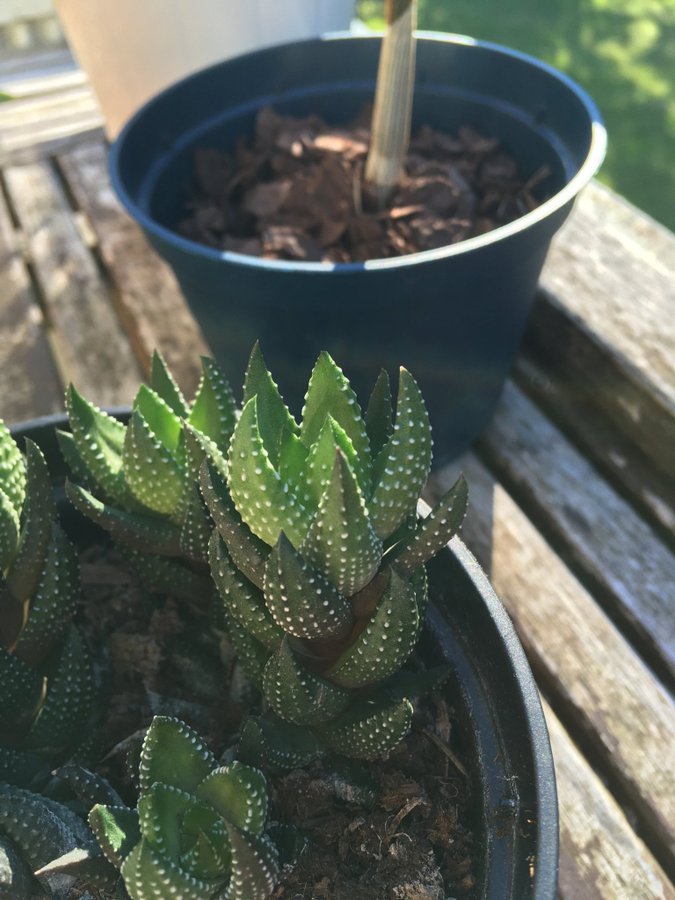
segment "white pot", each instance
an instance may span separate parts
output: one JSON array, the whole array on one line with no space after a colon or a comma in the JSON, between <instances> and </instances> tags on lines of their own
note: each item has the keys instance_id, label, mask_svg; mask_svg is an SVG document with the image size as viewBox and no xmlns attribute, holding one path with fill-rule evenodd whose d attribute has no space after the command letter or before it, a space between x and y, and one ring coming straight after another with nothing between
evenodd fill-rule
<instances>
[{"instance_id":1,"label":"white pot","mask_svg":"<svg viewBox=\"0 0 675 900\"><path fill-rule=\"evenodd\" d=\"M130 115L153 94L187 74L210 64L252 49L349 27L355 4L354 0L244 0L144 0L54 0L73 52L88 76L101 106L108 136L113 138Z\"/></svg>"}]
</instances>

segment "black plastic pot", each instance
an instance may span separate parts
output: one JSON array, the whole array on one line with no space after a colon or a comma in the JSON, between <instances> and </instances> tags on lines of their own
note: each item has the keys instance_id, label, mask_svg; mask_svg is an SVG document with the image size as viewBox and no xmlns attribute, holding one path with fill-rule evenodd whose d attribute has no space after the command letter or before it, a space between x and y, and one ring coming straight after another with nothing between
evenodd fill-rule
<instances>
[{"instance_id":1,"label":"black plastic pot","mask_svg":"<svg viewBox=\"0 0 675 900\"><path fill-rule=\"evenodd\" d=\"M382 366L390 371L402 363L417 376L430 408L438 462L461 453L487 424L518 347L551 238L571 209L575 195L598 169L605 152L605 132L595 105L579 87L549 66L506 48L457 36L434 34L419 37L414 127L427 123L449 133L466 123L503 140L528 174L548 163L553 174L545 186L552 196L539 209L489 234L438 250L356 264L286 263L222 252L185 240L174 232L191 176L194 149L205 146L231 149L237 137L252 134L256 111L269 104L286 114L320 113L331 123L348 123L373 96L380 43L375 37L334 36L275 47L224 62L186 78L154 98L131 119L111 150L112 183L128 211L141 225L154 248L173 267L183 291L210 344L233 383L237 383L254 340L260 339L268 362L291 405L299 406L312 364L323 349L340 361L358 392L366 394Z\"/></svg>"},{"instance_id":2,"label":"black plastic pot","mask_svg":"<svg viewBox=\"0 0 675 900\"><path fill-rule=\"evenodd\" d=\"M555 900L558 865L558 818L555 776L548 734L535 682L511 621L481 568L462 542L456 539L430 564L431 606L422 651L429 660L450 662L452 673L446 692L458 718L454 736L461 745L463 758L468 764L475 810L473 824L479 861L476 895L481 900ZM64 416L54 416L17 425L12 431L17 440L29 437L42 446L57 484L64 477L64 468L54 436L54 427L68 428ZM66 530L81 543L91 543L100 533L97 527L79 516L63 497L59 505Z\"/></svg>"}]
</instances>

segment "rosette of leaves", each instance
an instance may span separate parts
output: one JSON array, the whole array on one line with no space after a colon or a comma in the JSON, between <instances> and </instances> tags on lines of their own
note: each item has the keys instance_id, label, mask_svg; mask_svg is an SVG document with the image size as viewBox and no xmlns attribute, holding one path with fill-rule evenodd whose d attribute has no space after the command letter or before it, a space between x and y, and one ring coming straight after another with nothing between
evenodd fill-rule
<instances>
[{"instance_id":1,"label":"rosette of leaves","mask_svg":"<svg viewBox=\"0 0 675 900\"><path fill-rule=\"evenodd\" d=\"M424 521L417 518L417 503L430 471L432 446L429 419L414 377L401 368L395 410L386 373L379 376L364 416L345 376L326 352L320 356L311 375L300 424L291 416L256 346L246 374L243 408L230 445L227 476L217 466L205 464L201 472L202 490L216 526L210 545L211 570L220 595L226 624L247 674L262 691L267 710L262 717L249 719L242 737L242 758L285 766L303 765L325 749L366 760L387 753L406 735L411 722L414 681L400 671L415 647L428 603L425 563L444 546L462 522L467 500L466 482L461 477Z\"/></svg>"},{"instance_id":2,"label":"rosette of leaves","mask_svg":"<svg viewBox=\"0 0 675 900\"><path fill-rule=\"evenodd\" d=\"M198 470L206 452L217 457L227 449L235 422L235 403L226 378L213 360L203 358L200 382L193 403L187 403L159 353L153 355L150 384L141 386L135 398L129 420L126 424L98 409L70 385L65 398L72 433L58 432L61 450L77 483L67 482L66 493L76 508L110 533L148 587L191 599L212 592L206 563L210 524L198 487Z\"/></svg>"},{"instance_id":3,"label":"rosette of leaves","mask_svg":"<svg viewBox=\"0 0 675 900\"><path fill-rule=\"evenodd\" d=\"M273 890L279 869L277 848L264 832L267 814L267 790L264 776L258 770L237 762L221 767L198 735L178 719L155 717L143 742L139 770L140 793L136 810L120 805L99 804L90 811L89 822L107 859L120 869L127 892L133 900L150 897L219 898L223 900L266 900Z\"/></svg>"},{"instance_id":4,"label":"rosette of leaves","mask_svg":"<svg viewBox=\"0 0 675 900\"><path fill-rule=\"evenodd\" d=\"M73 621L80 590L77 553L57 522L51 482L45 458L35 443L26 439L26 457L22 454L4 424L0 422L0 781L26 786L37 783L37 778L74 752L92 733L97 711L91 662L83 640Z\"/></svg>"}]
</instances>

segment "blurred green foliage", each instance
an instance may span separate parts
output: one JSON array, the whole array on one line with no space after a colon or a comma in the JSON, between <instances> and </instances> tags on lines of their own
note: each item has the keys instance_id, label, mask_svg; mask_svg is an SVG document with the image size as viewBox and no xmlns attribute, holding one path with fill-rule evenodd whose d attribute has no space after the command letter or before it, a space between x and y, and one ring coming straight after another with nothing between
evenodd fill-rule
<instances>
[{"instance_id":1,"label":"blurred green foliage","mask_svg":"<svg viewBox=\"0 0 675 900\"><path fill-rule=\"evenodd\" d=\"M599 178L669 227L675 230L675 0L499 0L420 0L419 25L421 29L451 31L503 43L543 59L570 75L593 96L604 118L609 134L609 150ZM382 27L383 0L360 0L359 13L373 27Z\"/></svg>"}]
</instances>

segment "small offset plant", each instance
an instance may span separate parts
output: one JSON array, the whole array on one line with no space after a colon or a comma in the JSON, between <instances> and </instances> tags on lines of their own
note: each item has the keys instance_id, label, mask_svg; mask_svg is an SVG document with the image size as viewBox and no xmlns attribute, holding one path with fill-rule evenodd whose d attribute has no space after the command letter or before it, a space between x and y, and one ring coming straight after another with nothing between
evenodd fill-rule
<instances>
[{"instance_id":1,"label":"small offset plant","mask_svg":"<svg viewBox=\"0 0 675 900\"><path fill-rule=\"evenodd\" d=\"M191 599L211 591L206 562L211 525L198 489L198 470L206 452L216 457L227 450L235 422L235 403L227 380L213 359L202 360L202 375L194 401L188 405L159 354L154 353L150 384L141 386L135 398L129 424L123 424L84 399L72 385L67 389L66 402L72 433L59 432L60 448L78 484L68 483L65 491L75 507L110 533L149 587Z\"/></svg>"},{"instance_id":2,"label":"small offset plant","mask_svg":"<svg viewBox=\"0 0 675 900\"><path fill-rule=\"evenodd\" d=\"M45 459L37 445L27 439L25 459L4 424L0 424L0 781L29 786L63 760L91 738L97 710L91 662L82 637L72 622L80 590L77 553L57 522L51 482Z\"/></svg>"},{"instance_id":3,"label":"small offset plant","mask_svg":"<svg viewBox=\"0 0 675 900\"><path fill-rule=\"evenodd\" d=\"M107 859L120 869L126 890L132 899L181 897L197 900L219 897L223 900L266 900L274 888L279 869L277 848L264 832L267 815L267 791L265 779L257 769L236 762L222 767L197 734L176 718L155 717L143 742L139 769L140 793L136 809L115 805L97 804L90 812L89 821Z\"/></svg>"},{"instance_id":4,"label":"small offset plant","mask_svg":"<svg viewBox=\"0 0 675 900\"><path fill-rule=\"evenodd\" d=\"M364 417L347 379L327 353L321 354L311 376L299 425L285 405L257 347L251 356L244 387L244 406L232 436L227 469L205 462L201 472L202 490L216 526L210 545L211 568L222 602L224 618L246 673L262 691L267 710L261 717L249 719L242 736L242 758L283 767L301 766L326 750L357 758L371 759L387 753L407 734L411 723L414 679L400 671L416 645L428 602L425 563L443 547L462 522L467 500L466 482L461 477L424 521L417 518L417 503L430 470L432 445L428 416L419 390L411 374L401 368L395 414L386 373L379 377Z\"/></svg>"}]
</instances>

